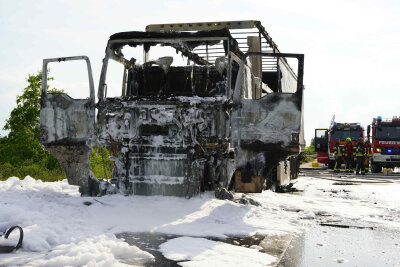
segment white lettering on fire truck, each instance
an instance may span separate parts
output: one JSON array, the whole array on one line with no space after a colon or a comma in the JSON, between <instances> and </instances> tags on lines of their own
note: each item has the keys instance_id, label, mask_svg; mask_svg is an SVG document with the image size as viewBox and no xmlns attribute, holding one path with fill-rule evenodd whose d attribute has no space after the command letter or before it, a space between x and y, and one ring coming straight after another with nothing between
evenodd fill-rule
<instances>
[{"instance_id":1,"label":"white lettering on fire truck","mask_svg":"<svg viewBox=\"0 0 400 267\"><path fill-rule=\"evenodd\" d=\"M378 143L380 144L393 145L400 145L400 141L379 141Z\"/></svg>"}]
</instances>

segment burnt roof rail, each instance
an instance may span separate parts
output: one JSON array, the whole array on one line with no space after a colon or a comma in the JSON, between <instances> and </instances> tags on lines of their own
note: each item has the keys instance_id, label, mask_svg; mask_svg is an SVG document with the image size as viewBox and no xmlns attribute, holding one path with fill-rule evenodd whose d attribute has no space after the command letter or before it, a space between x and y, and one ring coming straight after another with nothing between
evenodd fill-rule
<instances>
[{"instance_id":1,"label":"burnt roof rail","mask_svg":"<svg viewBox=\"0 0 400 267\"><path fill-rule=\"evenodd\" d=\"M257 34L260 38L260 42L263 53L269 52L265 50L271 50L275 53L280 53L278 47L259 20L245 20L241 21L223 21L203 22L181 23L151 24L146 26L146 32L156 32L161 33L176 32L180 33L189 32L204 32L224 30L228 30L239 44L239 48L245 53L248 48L246 43L240 41L240 38L244 40L248 38L242 38L235 35L250 34ZM262 71L276 71L276 62L272 61L264 61L262 61ZM292 74L295 74L284 57L283 59L283 63ZM257 30L253 32L247 32L250 30ZM261 37L264 37L263 41Z\"/></svg>"},{"instance_id":2,"label":"burnt roof rail","mask_svg":"<svg viewBox=\"0 0 400 267\"><path fill-rule=\"evenodd\" d=\"M205 31L227 29L244 29L253 28L260 24L260 21L252 20L245 20L243 21L229 21L207 22L181 23L156 24L151 24L146 26L146 32L153 31Z\"/></svg>"}]
</instances>

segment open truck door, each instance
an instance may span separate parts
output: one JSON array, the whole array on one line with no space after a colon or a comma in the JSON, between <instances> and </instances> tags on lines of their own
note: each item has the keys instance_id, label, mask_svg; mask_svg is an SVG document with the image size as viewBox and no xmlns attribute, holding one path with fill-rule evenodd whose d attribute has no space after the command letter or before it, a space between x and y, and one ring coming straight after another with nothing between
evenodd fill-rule
<instances>
[{"instance_id":1,"label":"open truck door","mask_svg":"<svg viewBox=\"0 0 400 267\"><path fill-rule=\"evenodd\" d=\"M64 170L68 179L69 184L80 186L80 192L87 195L90 191L90 181L92 176L89 168L90 158L94 135L95 109L95 96L91 65L88 57L84 56L75 56L71 57L43 59L40 119L41 135L41 143L44 148L57 158ZM82 60L86 61L89 83L89 97L85 99L77 99L71 98L67 93L47 93L47 67L50 62L60 62L71 61L75 60Z\"/></svg>"},{"instance_id":2,"label":"open truck door","mask_svg":"<svg viewBox=\"0 0 400 267\"><path fill-rule=\"evenodd\" d=\"M303 122L303 76L304 54L247 52L242 58L236 80L233 95L233 108L231 120L231 134L232 146L236 152L236 170L235 175L236 191L243 192L260 192L264 182L262 177L268 176L273 170L277 170L277 179L280 184L287 183L294 175L291 170L297 169L289 158L299 154L304 147ZM277 68L274 73L277 86L270 88L268 84L262 83L248 70L255 66L251 64L251 59L259 57L261 62L271 60L277 63ZM241 183L249 183L250 179L247 177L251 177L251 182L260 180L258 190L242 191L237 186ZM286 58L294 58L298 60L297 76L287 63ZM266 166L266 173L253 171L262 165ZM255 94L258 86L262 88L263 93ZM288 168L288 160L293 168ZM269 73L263 70L263 74L270 75Z\"/></svg>"},{"instance_id":3,"label":"open truck door","mask_svg":"<svg viewBox=\"0 0 400 267\"><path fill-rule=\"evenodd\" d=\"M317 128L319 129L315 129L315 133L314 142L315 150L317 153L317 162L327 164L328 162L328 129L324 128Z\"/></svg>"},{"instance_id":4,"label":"open truck door","mask_svg":"<svg viewBox=\"0 0 400 267\"><path fill-rule=\"evenodd\" d=\"M232 116L232 135L233 147L239 147L246 150L270 152L289 155L299 153L303 142L302 128L303 120L302 116L303 78L303 73L304 55L300 54L274 53L259 53L251 52L245 54L242 60L235 85L234 96L234 110ZM246 57L252 57L257 56L282 59L281 62L286 62L283 58L296 58L298 61L298 73L297 77L287 64L281 66L279 81L282 85L276 92L271 92L264 95L258 99L246 97L247 93L251 87L249 80L249 75L245 69L246 63Z\"/></svg>"}]
</instances>

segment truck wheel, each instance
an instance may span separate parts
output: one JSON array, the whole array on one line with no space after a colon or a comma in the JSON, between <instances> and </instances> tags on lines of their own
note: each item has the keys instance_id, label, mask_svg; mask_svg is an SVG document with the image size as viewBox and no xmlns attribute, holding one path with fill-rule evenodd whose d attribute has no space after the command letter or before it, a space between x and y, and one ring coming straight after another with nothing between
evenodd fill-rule
<instances>
[{"instance_id":1,"label":"truck wheel","mask_svg":"<svg viewBox=\"0 0 400 267\"><path fill-rule=\"evenodd\" d=\"M328 165L329 170L330 169L334 169L335 161L331 160L329 160Z\"/></svg>"},{"instance_id":2,"label":"truck wheel","mask_svg":"<svg viewBox=\"0 0 400 267\"><path fill-rule=\"evenodd\" d=\"M371 163L371 173L380 173L382 170L382 166L379 165L375 163Z\"/></svg>"}]
</instances>

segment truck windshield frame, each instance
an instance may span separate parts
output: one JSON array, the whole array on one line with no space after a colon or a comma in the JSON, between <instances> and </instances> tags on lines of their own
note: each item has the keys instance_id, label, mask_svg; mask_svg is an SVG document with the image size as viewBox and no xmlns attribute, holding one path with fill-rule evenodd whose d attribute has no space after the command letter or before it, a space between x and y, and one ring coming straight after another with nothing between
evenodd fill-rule
<instances>
[{"instance_id":1,"label":"truck windshield frame","mask_svg":"<svg viewBox=\"0 0 400 267\"><path fill-rule=\"evenodd\" d=\"M207 37L200 37L196 38L192 37L170 38L139 38L116 40L109 40L106 50L106 55L103 61L98 91L98 96L99 100L106 98L107 86L107 73L109 58L125 66L124 77L127 70L134 67L135 63L121 55L121 49L126 46L143 47L144 60L144 64L148 63L147 53L145 48L146 44L150 47L155 45L168 46L176 49L177 52L180 51L182 56L191 62L190 66L215 66L214 62L210 62L204 59L184 45L187 42L193 42L206 43L210 42L209 47L220 42L227 42L226 53L226 57L230 63L231 59L231 54L229 41L229 37L215 37L211 36ZM226 69L227 73L226 80L229 89L231 82L231 64L227 64ZM118 49L112 47L116 45L121 45Z\"/></svg>"}]
</instances>

